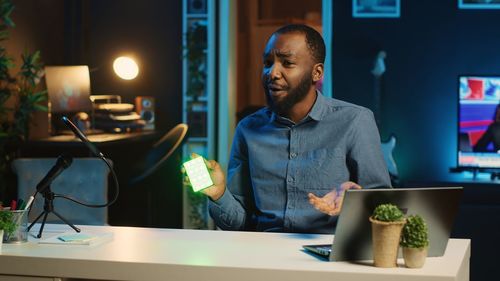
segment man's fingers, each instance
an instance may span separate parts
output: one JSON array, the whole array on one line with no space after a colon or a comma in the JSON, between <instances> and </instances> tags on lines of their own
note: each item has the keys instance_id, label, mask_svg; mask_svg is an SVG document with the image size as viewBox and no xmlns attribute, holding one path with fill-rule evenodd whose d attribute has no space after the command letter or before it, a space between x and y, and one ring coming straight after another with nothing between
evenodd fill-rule
<instances>
[{"instance_id":1,"label":"man's fingers","mask_svg":"<svg viewBox=\"0 0 500 281\"><path fill-rule=\"evenodd\" d=\"M207 166L207 168L211 169L212 170L216 169L219 165L217 161L213 160L208 160L208 161L206 160L205 162Z\"/></svg>"},{"instance_id":2,"label":"man's fingers","mask_svg":"<svg viewBox=\"0 0 500 281\"><path fill-rule=\"evenodd\" d=\"M351 181L346 181L348 182L345 182L340 185L340 189L343 191L350 189L362 189L362 187L356 183Z\"/></svg>"}]
</instances>

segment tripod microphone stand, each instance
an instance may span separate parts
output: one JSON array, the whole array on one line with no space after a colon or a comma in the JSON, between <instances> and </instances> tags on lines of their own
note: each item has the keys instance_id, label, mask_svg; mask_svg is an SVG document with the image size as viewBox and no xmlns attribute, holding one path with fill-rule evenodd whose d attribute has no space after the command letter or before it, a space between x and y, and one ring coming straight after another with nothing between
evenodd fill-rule
<instances>
[{"instance_id":1,"label":"tripod microphone stand","mask_svg":"<svg viewBox=\"0 0 500 281\"><path fill-rule=\"evenodd\" d=\"M29 231L39 219L43 216L42 223L37 237L41 238L48 214L52 213L71 227L77 232L80 232L80 229L76 227L55 211L53 202L55 198L60 196L51 191L50 186L53 180L67 168L72 164L72 158L68 156L64 155L60 155L57 159L55 165L51 168L43 179L39 183L36 187L37 192L41 194L44 198L44 210L40 214L30 225L27 229Z\"/></svg>"},{"instance_id":2,"label":"tripod microphone stand","mask_svg":"<svg viewBox=\"0 0 500 281\"><path fill-rule=\"evenodd\" d=\"M43 216L43 219L38 233L37 238L41 238L48 214L52 213L72 228L77 232L80 232L81 230L71 223L66 219L55 211L53 202L54 200L57 196L54 192L51 192L50 185L45 188L43 192L41 193L44 198L44 208L42 212L40 214L30 225L27 230L30 231L30 230L37 221Z\"/></svg>"}]
</instances>

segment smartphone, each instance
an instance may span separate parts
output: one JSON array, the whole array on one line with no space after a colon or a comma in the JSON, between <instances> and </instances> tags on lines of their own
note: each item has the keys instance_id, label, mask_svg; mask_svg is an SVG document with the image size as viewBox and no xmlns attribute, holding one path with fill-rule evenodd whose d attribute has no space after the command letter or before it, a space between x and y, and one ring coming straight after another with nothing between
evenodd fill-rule
<instances>
[{"instance_id":1,"label":"smartphone","mask_svg":"<svg viewBox=\"0 0 500 281\"><path fill-rule=\"evenodd\" d=\"M198 157L188 161L183 164L184 167L193 189L196 192L200 191L213 185L213 182L210 175L205 163L203 157Z\"/></svg>"}]
</instances>

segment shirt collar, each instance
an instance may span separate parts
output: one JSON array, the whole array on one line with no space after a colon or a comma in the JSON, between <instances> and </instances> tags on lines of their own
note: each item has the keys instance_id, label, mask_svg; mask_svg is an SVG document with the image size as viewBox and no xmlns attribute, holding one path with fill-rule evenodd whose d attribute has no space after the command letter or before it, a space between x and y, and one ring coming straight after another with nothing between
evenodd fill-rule
<instances>
[{"instance_id":1,"label":"shirt collar","mask_svg":"<svg viewBox=\"0 0 500 281\"><path fill-rule=\"evenodd\" d=\"M311 119L318 121L322 120L325 114L327 108L327 104L326 99L323 95L318 89L317 92L317 97L315 102L311 110L308 115Z\"/></svg>"}]
</instances>

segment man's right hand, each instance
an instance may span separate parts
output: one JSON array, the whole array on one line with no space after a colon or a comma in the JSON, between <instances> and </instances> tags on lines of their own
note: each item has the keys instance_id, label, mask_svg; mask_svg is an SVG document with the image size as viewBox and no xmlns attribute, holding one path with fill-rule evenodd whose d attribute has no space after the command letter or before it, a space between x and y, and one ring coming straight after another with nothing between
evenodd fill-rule
<instances>
[{"instance_id":1,"label":"man's right hand","mask_svg":"<svg viewBox=\"0 0 500 281\"><path fill-rule=\"evenodd\" d=\"M223 172L219 163L214 160L205 160L208 169L212 179L214 185L202 190L201 192L210 197L214 201L218 200L224 194L226 187L226 183L225 176Z\"/></svg>"}]
</instances>

